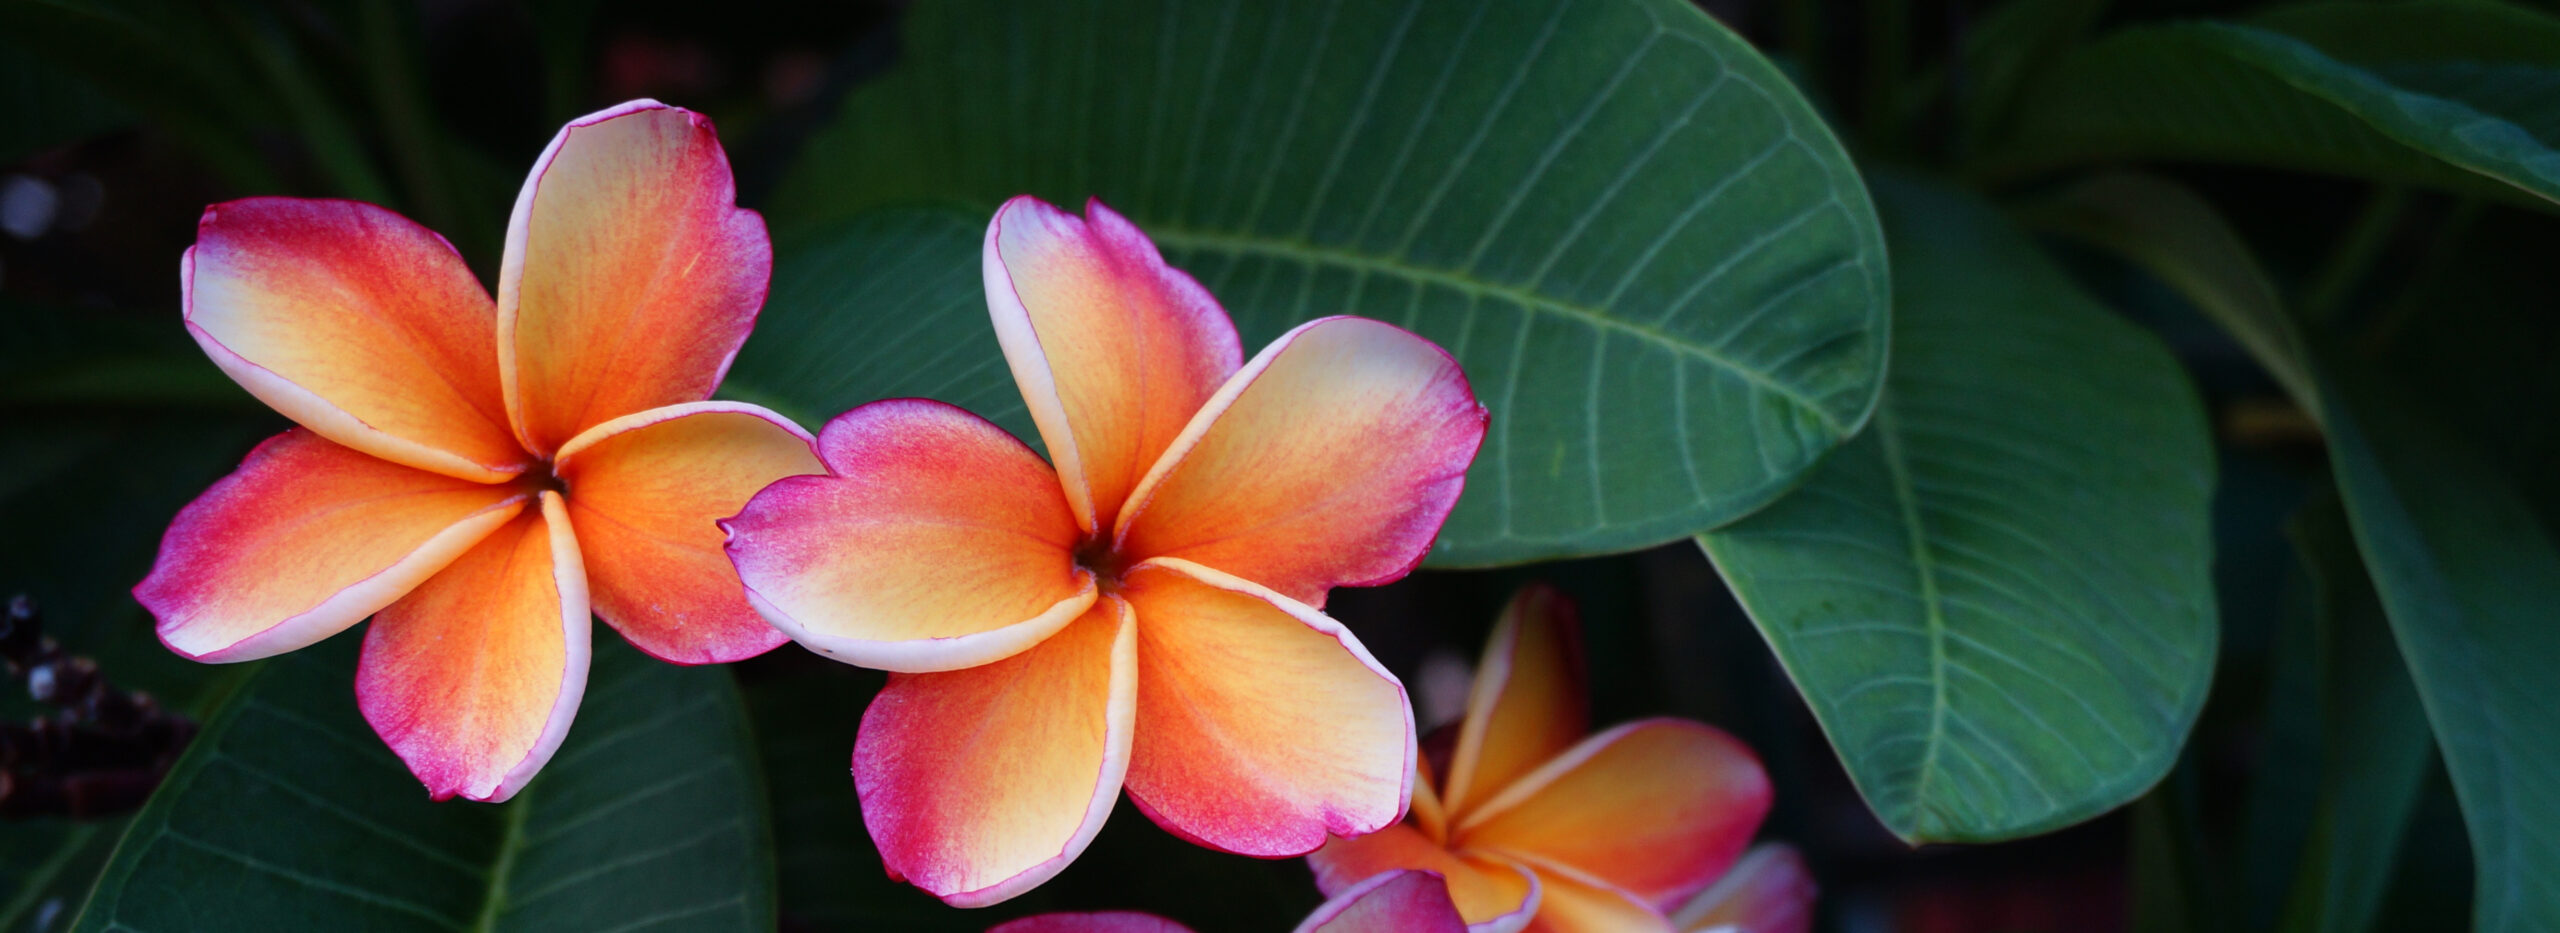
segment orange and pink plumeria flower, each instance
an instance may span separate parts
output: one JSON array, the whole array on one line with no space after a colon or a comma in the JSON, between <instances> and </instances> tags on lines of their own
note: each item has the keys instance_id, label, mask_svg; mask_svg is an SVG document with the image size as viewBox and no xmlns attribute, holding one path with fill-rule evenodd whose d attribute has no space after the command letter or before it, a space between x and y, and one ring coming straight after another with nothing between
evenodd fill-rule
<instances>
[{"instance_id":1,"label":"orange and pink plumeria flower","mask_svg":"<svg viewBox=\"0 0 2560 933\"><path fill-rule=\"evenodd\" d=\"M1463 922L1439 874L1416 870L1392 870L1348 887L1316 909L1296 927L1294 933L1471 933L1470 927ZM987 933L1193 933L1188 927L1155 915L1135 912L1049 913L1020 919L991 928Z\"/></svg>"},{"instance_id":2,"label":"orange and pink plumeria flower","mask_svg":"<svg viewBox=\"0 0 2560 933\"><path fill-rule=\"evenodd\" d=\"M1446 761L1428 760L1414 789L1410 821L1367 836L1335 840L1310 857L1320 887L1331 894L1390 869L1423 869L1441 874L1464 918L1482 931L1528 930L1579 933L1673 930L1673 914L1703 930L1726 925L1753 933L1799 933L1809 918L1811 887L1798 860L1782 849L1746 862L1747 872L1731 875L1770 805L1771 785L1754 753L1726 733L1689 720L1643 719L1591 735L1578 628L1572 605L1551 588L1531 587L1518 594L1496 625Z\"/></svg>"},{"instance_id":3,"label":"orange and pink plumeria flower","mask_svg":"<svg viewBox=\"0 0 2560 933\"><path fill-rule=\"evenodd\" d=\"M441 237L383 208L352 202L259 197L210 207L182 264L186 327L225 373L300 426L266 442L173 521L151 574L135 589L171 650L199 661L247 661L314 644L372 615L356 680L363 715L435 796L503 801L524 787L558 747L582 698L594 612L644 652L678 663L724 662L759 654L784 640L747 606L715 525L773 479L821 470L806 432L763 408L707 400L750 330L767 288L771 249L761 217L735 206L732 175L710 122L684 109L638 100L570 122L540 156L512 211L495 301Z\"/></svg>"},{"instance_id":4,"label":"orange and pink plumeria flower","mask_svg":"<svg viewBox=\"0 0 2560 933\"><path fill-rule=\"evenodd\" d=\"M1124 787L1140 810L1178 836L1229 852L1280 858L1397 823L1408 796L1416 738L1403 686L1321 607L1330 588L1397 580L1422 559L1456 499L1487 422L1455 360L1430 342L1388 324L1346 316L1316 320L1285 333L1248 362L1224 309L1131 223L1095 202L1082 219L1025 196L1000 208L983 243L984 276L995 331L1051 462L991 423L952 406L921 400L878 401L839 416L818 437L827 475L782 479L723 525L750 601L777 627L809 648L850 663L897 672L863 717L851 764L866 824L891 873L960 906L1001 902L1055 875L1091 841Z\"/></svg>"}]
</instances>

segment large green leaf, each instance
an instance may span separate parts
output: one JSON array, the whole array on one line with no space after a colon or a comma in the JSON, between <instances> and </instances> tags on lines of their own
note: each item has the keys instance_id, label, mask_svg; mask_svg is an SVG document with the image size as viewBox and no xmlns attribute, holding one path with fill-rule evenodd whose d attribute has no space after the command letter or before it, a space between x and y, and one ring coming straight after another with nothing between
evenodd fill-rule
<instances>
[{"instance_id":1,"label":"large green leaf","mask_svg":"<svg viewBox=\"0 0 2560 933\"><path fill-rule=\"evenodd\" d=\"M2484 931L2560 929L2560 810L2560 683L2550 674L2560 662L2560 627L2553 624L2560 601L2560 546L2513 487L2466 439L2448 434L2421 412L2408 409L2391 387L2350 372L2327 382L2324 403L2331 458L2359 544L2421 695L2471 830L2477 876L2475 927Z\"/></svg>"},{"instance_id":2,"label":"large green leaf","mask_svg":"<svg viewBox=\"0 0 2560 933\"><path fill-rule=\"evenodd\" d=\"M1868 802L1888 827L1909 841L1989 841L2039 832L2085 819L2135 798L2172 766L2206 692L2216 643L2208 513L2215 468L2200 404L2177 364L2156 339L2100 307L1993 212L1960 196L1899 181L1877 185L1897 268L1894 368L1873 427L1818 468L1802 490L1701 540L1800 688Z\"/></svg>"},{"instance_id":3,"label":"large green leaf","mask_svg":"<svg viewBox=\"0 0 2560 933\"><path fill-rule=\"evenodd\" d=\"M2543 204L2560 198L2560 23L2542 14L2500 3L2325 4L2284 11L2254 24L2188 23L2130 28L2069 55L2032 82L2006 142L1990 150L1985 163L2009 171L2081 162L2157 158L2237 162L2439 186Z\"/></svg>"},{"instance_id":4,"label":"large green leaf","mask_svg":"<svg viewBox=\"0 0 2560 933\"><path fill-rule=\"evenodd\" d=\"M2271 371L2297 373L2313 393L2300 401L2323 422L2332 465L2356 539L2462 805L2475 860L2475 929L2490 931L2560 929L2560 889L2549 882L2560 870L2560 716L2560 682L2548 675L2560 662L2560 627L2550 624L2560 603L2560 546L2511 478L2474 438L2447 426L2478 427L2482 417L2445 418L2413 404L2407 386L2385 383L2334 347L2308 340L2281 308L2226 301L2226 296L2273 290L2219 289L2190 293L2198 307L2236 333L2268 337L2242 340ZM2176 223L2157 217L2114 222L2116 229L2152 229L2175 244L2236 243L2215 214L2181 208ZM2184 288L2214 276L2175 267L2200 263L2236 269L2234 262L2165 245L2128 250L2127 257L2158 270L2164 282ZM2121 199L2111 203L2128 211L2166 200Z\"/></svg>"},{"instance_id":5,"label":"large green leaf","mask_svg":"<svg viewBox=\"0 0 2560 933\"><path fill-rule=\"evenodd\" d=\"M662 665L600 630L580 720L542 776L504 806L433 801L365 724L349 690L359 636L353 632L272 661L225 702L129 829L79 920L80 931L353 930L758 930L773 929L773 864L761 777L737 692L725 670Z\"/></svg>"},{"instance_id":6,"label":"large green leaf","mask_svg":"<svg viewBox=\"0 0 2560 933\"><path fill-rule=\"evenodd\" d=\"M802 230L889 204L957 204L976 230L1001 199L1026 190L1073 206L1092 194L1130 215L1227 305L1250 348L1313 316L1352 312L1403 324L1455 351L1494 417L1487 442L1432 560L1439 565L1488 564L1643 547L1729 521L1771 500L1865 421L1881 378L1887 308L1886 258L1860 181L1828 130L1777 70L1733 34L1679 0L1557 0L1534 4L1091 0L1027 5L987 1L919 5L906 27L904 65L848 98L840 122L813 143L772 204L777 226ZM975 258L853 269L810 268L881 247L875 239L836 238L778 257L782 279L766 316L811 339L786 344L765 333L732 373L744 393L827 413L914 385L944 382L955 401L1011 392L979 300L929 308L866 300L916 289L858 278L889 274L974 288ZM839 354L863 361L822 396L789 381Z\"/></svg>"}]
</instances>

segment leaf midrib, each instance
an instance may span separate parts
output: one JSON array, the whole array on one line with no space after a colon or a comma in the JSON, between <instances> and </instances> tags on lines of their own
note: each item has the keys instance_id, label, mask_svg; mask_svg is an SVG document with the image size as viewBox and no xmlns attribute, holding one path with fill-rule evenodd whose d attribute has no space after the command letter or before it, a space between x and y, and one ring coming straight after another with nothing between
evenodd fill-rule
<instances>
[{"instance_id":1,"label":"leaf midrib","mask_svg":"<svg viewBox=\"0 0 2560 933\"><path fill-rule=\"evenodd\" d=\"M1908 465L1902 451L1897 418L1890 395L1880 399L1873 415L1880 448L1903 520L1926 623L1930 650L1931 716L1922 759L1910 795L1909 832L1918 833L1920 812L1937 769L1937 760L1945 741L1945 717L1948 710L1946 660L1946 621L1936 582L1935 562L1926 540L1926 530Z\"/></svg>"},{"instance_id":2,"label":"leaf midrib","mask_svg":"<svg viewBox=\"0 0 2560 933\"><path fill-rule=\"evenodd\" d=\"M471 928L476 933L493 933L506 905L508 882L519 854L524 847L525 829L531 810L529 800L531 788L527 788L504 806L504 825L495 861L490 868L486 893L481 911Z\"/></svg>"}]
</instances>

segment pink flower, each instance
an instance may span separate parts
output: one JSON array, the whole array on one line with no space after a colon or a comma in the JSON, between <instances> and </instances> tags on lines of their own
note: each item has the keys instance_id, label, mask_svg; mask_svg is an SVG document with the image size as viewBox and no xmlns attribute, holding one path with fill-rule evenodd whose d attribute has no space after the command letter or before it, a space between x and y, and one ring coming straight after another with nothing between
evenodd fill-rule
<instances>
[{"instance_id":1,"label":"pink flower","mask_svg":"<svg viewBox=\"0 0 2560 933\"><path fill-rule=\"evenodd\" d=\"M852 763L866 823L891 872L956 905L979 906L1011 898L1056 874L1089 843L1125 786L1140 809L1176 835L1229 852L1280 858L1396 823L1407 799L1415 737L1403 687L1320 607L1331 587L1389 582L1419 563L1456 499L1487 422L1455 360L1432 343L1384 323L1338 316L1298 326L1245 363L1228 317L1198 283L1168 266L1136 227L1096 202L1083 220L1025 196L1000 208L985 237L984 270L997 336L1056 468L991 423L942 403L902 399L861 406L825 426L818 445L829 474L781 480L724 525L750 600L777 627L811 649L854 664L898 672L865 714Z\"/></svg>"},{"instance_id":2,"label":"pink flower","mask_svg":"<svg viewBox=\"0 0 2560 933\"><path fill-rule=\"evenodd\" d=\"M1386 870L1405 868L1440 872L1465 920L1490 930L1611 933L1672 930L1670 912L1688 903L1682 919L1718 917L1753 933L1783 933L1795 929L1766 920L1810 903L1810 882L1791 886L1784 874L1753 875L1730 892L1715 884L1736 864L1768 809L1772 789L1755 755L1732 736L1700 723L1663 717L1628 723L1590 735L1577 620L1572 605L1552 589L1531 586L1516 596L1491 635L1442 782L1427 774L1415 787L1409 822L1364 837L1335 840L1310 857L1320 888L1332 894ZM1802 870L1789 854L1770 869Z\"/></svg>"},{"instance_id":3,"label":"pink flower","mask_svg":"<svg viewBox=\"0 0 2560 933\"><path fill-rule=\"evenodd\" d=\"M1440 876L1426 871L1394 870L1355 883L1322 905L1298 926L1294 933L1472 933L1462 920ZM1022 918L990 929L987 933L1192 933L1187 927L1155 915L1131 912L1055 913Z\"/></svg>"},{"instance_id":4,"label":"pink flower","mask_svg":"<svg viewBox=\"0 0 2560 933\"><path fill-rule=\"evenodd\" d=\"M715 663L757 655L783 641L746 604L714 523L771 480L821 469L805 431L757 406L707 401L751 327L766 290L771 251L762 219L734 206L731 173L709 120L644 99L572 121L541 156L514 206L495 302L441 237L383 208L352 202L258 197L208 208L182 265L187 327L221 369L299 426L272 439L174 519L151 574L134 589L173 652L210 663L258 659L310 645L372 616L357 677L358 702L369 722L436 797L502 801L520 790L556 751L580 702L588 668L591 610L646 652L679 663Z\"/></svg>"}]
</instances>

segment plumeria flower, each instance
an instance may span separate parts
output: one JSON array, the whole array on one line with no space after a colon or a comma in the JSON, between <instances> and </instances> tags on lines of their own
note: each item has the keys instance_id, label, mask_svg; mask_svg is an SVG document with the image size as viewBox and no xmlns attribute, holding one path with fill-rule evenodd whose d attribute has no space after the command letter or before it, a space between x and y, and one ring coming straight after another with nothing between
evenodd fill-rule
<instances>
[{"instance_id":1,"label":"plumeria flower","mask_svg":"<svg viewBox=\"0 0 2560 933\"><path fill-rule=\"evenodd\" d=\"M1754 753L1731 736L1700 723L1666 718L1639 720L1591 735L1577 621L1571 604L1551 588L1530 587L1515 597L1494 628L1444 770L1428 760L1414 790L1410 821L1365 837L1335 840L1310 857L1320 888L1331 894L1388 869L1413 868L1442 873L1465 919L1486 929L1605 933L1673 930L1668 913L1706 890L1733 867L1769 808L1771 787Z\"/></svg>"},{"instance_id":2,"label":"plumeria flower","mask_svg":"<svg viewBox=\"0 0 2560 933\"><path fill-rule=\"evenodd\" d=\"M1799 853L1784 843L1769 843L1755 847L1713 884L1672 914L1673 924L1683 933L1808 933L1812 925L1816 886Z\"/></svg>"},{"instance_id":3,"label":"plumeria flower","mask_svg":"<svg viewBox=\"0 0 2560 933\"><path fill-rule=\"evenodd\" d=\"M1352 885L1319 907L1295 928L1295 933L1472 933L1459 914L1440 875L1428 871L1392 870ZM991 928L987 933L1192 933L1188 927L1156 915L1132 912L1054 913L1023 918Z\"/></svg>"},{"instance_id":4,"label":"plumeria flower","mask_svg":"<svg viewBox=\"0 0 2560 933\"><path fill-rule=\"evenodd\" d=\"M355 685L364 717L437 798L506 799L524 787L558 747L580 702L589 663L591 609L643 651L678 664L724 662L759 654L783 641L746 604L715 524L772 479L820 470L809 435L782 417L750 405L707 401L749 331L766 293L771 248L760 216L734 206L732 175L708 119L644 99L570 122L541 154L512 211L495 302L441 237L383 208L352 202L258 197L209 207L182 265L186 327L216 363L249 391L300 425L270 440L176 517L136 597L157 616L159 637L176 653L209 663L258 659L316 643L371 615Z\"/></svg>"},{"instance_id":5,"label":"plumeria flower","mask_svg":"<svg viewBox=\"0 0 2560 933\"><path fill-rule=\"evenodd\" d=\"M997 426L952 406L917 399L876 402L839 416L818 437L827 475L782 479L724 525L751 603L803 646L850 663L897 672L864 715L851 764L866 824L890 872L958 906L994 904L1051 878L1091 842L1124 786L1143 813L1182 838L1229 852L1280 858L1396 823L1407 799L1415 738L1404 689L1321 605L1331 587L1394 581L1421 560L1457 497L1487 422L1455 360L1433 344L1391 325L1343 316L1300 325L1244 364L1230 319L1197 281L1169 267L1137 227L1095 202L1081 219L1024 196L999 209L984 240L984 273L996 333L1055 468Z\"/></svg>"}]
</instances>

